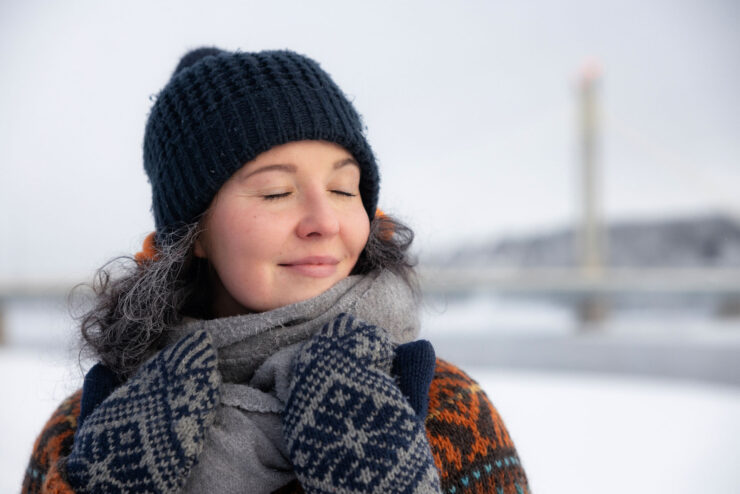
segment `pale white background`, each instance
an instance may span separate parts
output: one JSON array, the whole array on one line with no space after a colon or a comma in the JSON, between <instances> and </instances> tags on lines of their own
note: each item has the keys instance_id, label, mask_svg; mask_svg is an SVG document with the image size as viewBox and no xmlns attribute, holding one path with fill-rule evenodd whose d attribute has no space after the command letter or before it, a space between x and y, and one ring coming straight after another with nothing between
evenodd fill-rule
<instances>
[{"instance_id":1,"label":"pale white background","mask_svg":"<svg viewBox=\"0 0 740 494\"><path fill-rule=\"evenodd\" d=\"M291 48L314 57L331 73L364 116L382 171L381 206L409 221L419 232L417 247L423 252L454 243L567 224L577 218L577 83L579 71L588 60L597 60L603 70L601 101L603 121L604 210L609 218L740 210L740 138L740 4L733 1L651 0L528 2L385 0L373 2L319 1L26 1L0 2L0 232L0 277L15 279L59 277L81 279L111 256L135 251L152 226L148 185L141 164L141 141L150 99L164 84L185 50L207 44L233 49Z\"/></svg>"}]
</instances>

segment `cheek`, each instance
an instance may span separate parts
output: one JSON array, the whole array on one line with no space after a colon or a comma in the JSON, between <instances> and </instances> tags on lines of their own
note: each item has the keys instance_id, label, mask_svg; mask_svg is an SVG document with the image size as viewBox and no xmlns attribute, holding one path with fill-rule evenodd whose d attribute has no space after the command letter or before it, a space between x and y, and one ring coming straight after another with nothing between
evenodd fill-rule
<instances>
[{"instance_id":1,"label":"cheek","mask_svg":"<svg viewBox=\"0 0 740 494\"><path fill-rule=\"evenodd\" d=\"M274 254L279 247L276 243L276 222L261 215L251 212L237 212L233 214L223 216L211 226L212 230L211 234L212 246L217 253L221 265L233 269L245 269L245 265L260 260L269 254Z\"/></svg>"},{"instance_id":2,"label":"cheek","mask_svg":"<svg viewBox=\"0 0 740 494\"><path fill-rule=\"evenodd\" d=\"M361 214L356 216L347 226L347 233L345 240L348 248L355 258L359 257L367 242L369 236L370 224L367 215L363 209Z\"/></svg>"},{"instance_id":3,"label":"cheek","mask_svg":"<svg viewBox=\"0 0 740 494\"><path fill-rule=\"evenodd\" d=\"M268 213L253 215L247 225L245 225L243 237L245 244L248 244L249 251L256 255L262 260L269 259L273 260L279 258L285 251L294 231L295 222L289 215Z\"/></svg>"},{"instance_id":4,"label":"cheek","mask_svg":"<svg viewBox=\"0 0 740 494\"><path fill-rule=\"evenodd\" d=\"M232 216L228 222L224 220L213 226L214 255L211 260L227 293L242 306L257 311L266 310L261 301L265 297L264 287L269 287L273 276L273 267L275 256L283 248L278 233L278 225L274 219L266 218L262 215L246 213L242 215Z\"/></svg>"}]
</instances>

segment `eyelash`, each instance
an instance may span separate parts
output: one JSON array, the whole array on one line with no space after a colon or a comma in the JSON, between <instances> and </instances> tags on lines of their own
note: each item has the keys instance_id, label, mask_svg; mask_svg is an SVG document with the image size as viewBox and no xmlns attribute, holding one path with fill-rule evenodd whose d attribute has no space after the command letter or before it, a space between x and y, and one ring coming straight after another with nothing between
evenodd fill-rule
<instances>
[{"instance_id":1,"label":"eyelash","mask_svg":"<svg viewBox=\"0 0 740 494\"><path fill-rule=\"evenodd\" d=\"M263 198L264 199L270 201L275 200L289 196L292 192L283 192L285 193L271 194L262 196Z\"/></svg>"},{"instance_id":2,"label":"eyelash","mask_svg":"<svg viewBox=\"0 0 740 494\"><path fill-rule=\"evenodd\" d=\"M345 192L347 191L335 190L330 191L341 196L348 197L355 197L356 195L355 193Z\"/></svg>"},{"instance_id":3,"label":"eyelash","mask_svg":"<svg viewBox=\"0 0 740 494\"><path fill-rule=\"evenodd\" d=\"M262 196L264 200L271 201L276 200L287 197L292 194L289 192L283 192L285 193L271 194ZM331 190L331 192L344 197L355 197L357 194L339 190Z\"/></svg>"}]
</instances>

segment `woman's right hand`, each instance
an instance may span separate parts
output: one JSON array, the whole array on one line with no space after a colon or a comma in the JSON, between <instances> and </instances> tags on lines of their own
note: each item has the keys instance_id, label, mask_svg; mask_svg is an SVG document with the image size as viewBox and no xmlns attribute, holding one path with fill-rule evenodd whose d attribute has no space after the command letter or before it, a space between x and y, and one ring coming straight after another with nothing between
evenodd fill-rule
<instances>
[{"instance_id":1,"label":"woman's right hand","mask_svg":"<svg viewBox=\"0 0 740 494\"><path fill-rule=\"evenodd\" d=\"M219 398L220 374L217 369L217 356L209 335L204 330L189 335L163 350L139 369L137 373L106 398L86 417L75 435L74 445L65 467L67 480L76 493L109 492L135 492L174 493L179 491L203 447L205 432L213 417Z\"/></svg>"}]
</instances>

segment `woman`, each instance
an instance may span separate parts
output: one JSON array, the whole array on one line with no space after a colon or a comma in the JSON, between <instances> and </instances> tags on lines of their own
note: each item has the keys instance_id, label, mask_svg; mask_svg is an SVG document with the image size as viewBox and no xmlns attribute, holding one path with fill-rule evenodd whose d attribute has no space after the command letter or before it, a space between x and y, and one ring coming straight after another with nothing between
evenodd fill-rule
<instances>
[{"instance_id":1,"label":"woman","mask_svg":"<svg viewBox=\"0 0 740 494\"><path fill-rule=\"evenodd\" d=\"M289 51L245 53L203 48L185 54L152 108L145 131L144 163L151 185L156 231L146 239L143 251L115 279L102 269L94 307L82 320L82 336L98 363L87 375L82 390L62 403L36 442L22 490L30 492L528 492L528 485L513 445L500 418L476 383L452 365L436 359L429 342L417 341L418 323L413 271L407 253L413 235L407 227L376 211L380 177L358 113L332 80L313 60Z\"/></svg>"}]
</instances>

